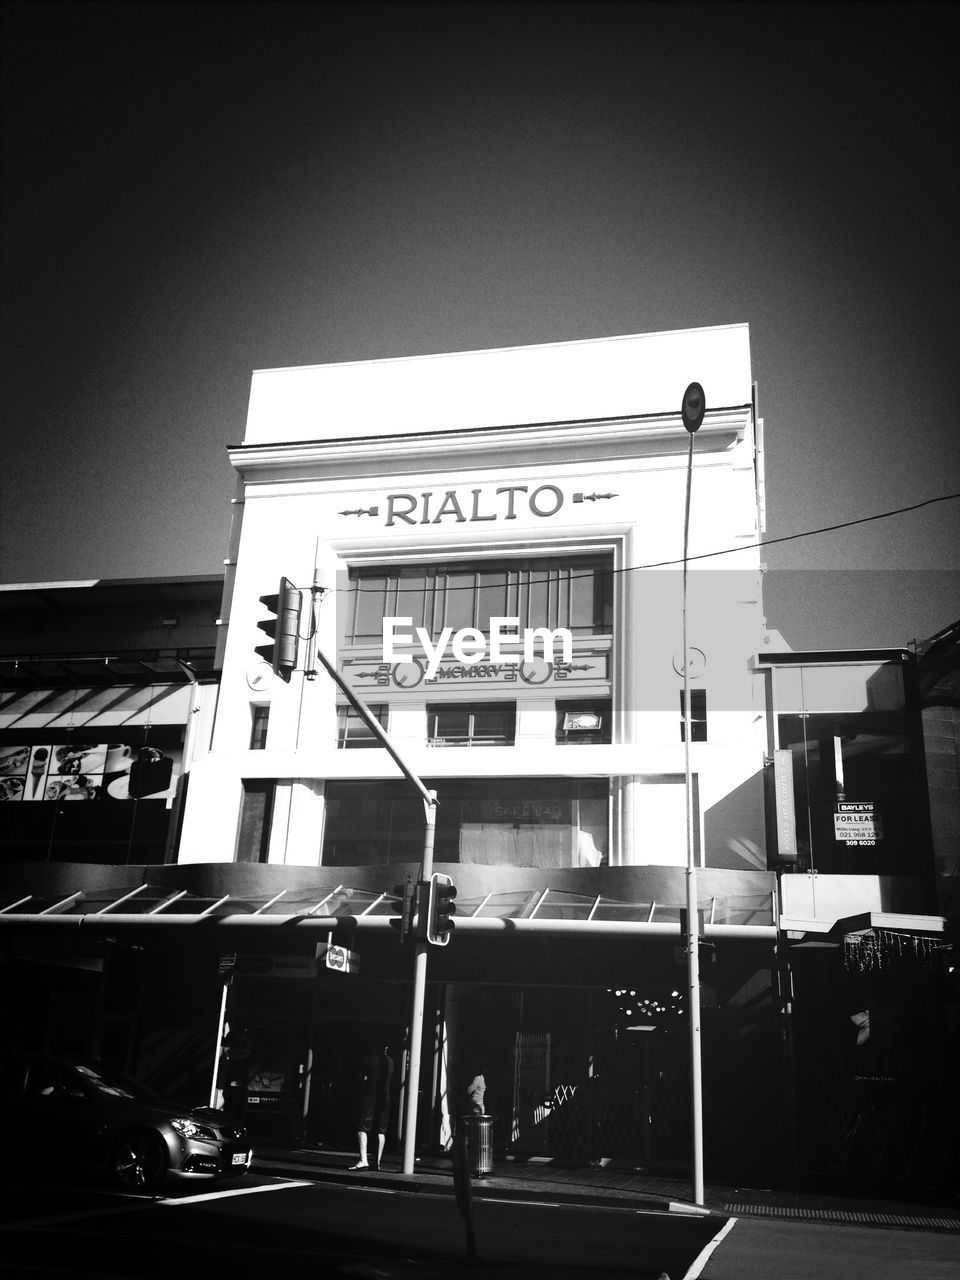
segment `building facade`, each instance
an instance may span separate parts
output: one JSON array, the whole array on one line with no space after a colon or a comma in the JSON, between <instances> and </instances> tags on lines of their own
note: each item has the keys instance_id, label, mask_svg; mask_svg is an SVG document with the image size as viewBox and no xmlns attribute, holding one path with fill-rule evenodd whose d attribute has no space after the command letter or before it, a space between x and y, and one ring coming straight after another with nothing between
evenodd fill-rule
<instances>
[{"instance_id":1,"label":"building facade","mask_svg":"<svg viewBox=\"0 0 960 1280\"><path fill-rule=\"evenodd\" d=\"M585 342L254 373L245 438L229 452L239 478L225 582L39 585L0 592L6 623L0 697L0 962L5 966L3 1034L7 1044L97 1052L179 1096L240 1106L257 1139L353 1148L358 1065L373 1038L390 1044L398 1067L387 1150L396 1150L404 1124L414 958L397 931L404 883L420 878L426 827L423 800L396 760L437 794L434 866L458 888L453 940L429 951L417 1143L444 1149L482 1065L498 1153L687 1169L692 1158L683 615L686 604L692 864L698 905L704 1146L707 1177L880 1174L947 1183L957 1168L957 1122L949 1083L957 1055L952 831L956 754L945 750L937 691L951 680L949 637L918 662L902 650L793 654L767 625L762 604L763 446L745 325ZM679 407L691 380L703 384L707 412L690 450ZM689 457L690 490L687 591L683 571Z\"/></svg>"},{"instance_id":2,"label":"building facade","mask_svg":"<svg viewBox=\"0 0 960 1280\"><path fill-rule=\"evenodd\" d=\"M144 952L126 946L108 931L81 940L78 922L142 883L146 867L174 864L190 762L208 749L217 691L216 641L223 582L221 575L188 579L56 582L0 586L0 892L3 1045L108 1054L127 1066L133 1062L141 1037L140 999L132 997Z\"/></svg>"},{"instance_id":3,"label":"building facade","mask_svg":"<svg viewBox=\"0 0 960 1280\"><path fill-rule=\"evenodd\" d=\"M772 1140L760 1097L776 1107L775 876L766 863L764 682L753 661L765 640L757 543L763 520L763 464L746 325L689 332L255 373L245 438L229 455L240 477L227 597L222 687L210 754L193 767L178 862L247 866L255 883L295 872L318 890L308 906L327 918L362 903L350 916L360 973L325 975L319 986L283 987L292 1001L274 1074L288 1081L309 1074L306 1133L327 1142L343 1114L344 1080L364 1026L387 1021L401 1056L411 962L388 925L400 882L417 876L424 835L423 802L317 659L317 646L438 798L435 861L459 892L454 944L430 955L430 1077L422 1080L423 1139L445 1143L459 1110L464 1073L486 1058L502 1146L521 1152L681 1160L690 1143L682 931L686 854L683 721L682 562L688 437L678 409L691 379L705 386L708 407L693 456L688 605L695 855L710 958L709 1089L727 1102L707 1110L715 1149L759 1159ZM284 680L257 653L269 598L283 578L295 586L300 637L295 671ZM267 976L238 983L236 1017L264 1028L281 987ZM289 893L267 913L293 912Z\"/></svg>"},{"instance_id":4,"label":"building facade","mask_svg":"<svg viewBox=\"0 0 960 1280\"><path fill-rule=\"evenodd\" d=\"M957 751L949 758L940 735L932 735L924 661L905 649L760 654L757 665L767 672L769 718L776 782L784 781L775 802L778 820L789 807L789 820L769 851L779 871L782 986L790 995L783 1026L790 1042L788 1089L796 1118L794 1163L801 1172L948 1186L958 1167L960 1129L952 1084L957 1068L957 912L945 893L945 840L933 841L933 828L946 814L943 791L957 771Z\"/></svg>"}]
</instances>

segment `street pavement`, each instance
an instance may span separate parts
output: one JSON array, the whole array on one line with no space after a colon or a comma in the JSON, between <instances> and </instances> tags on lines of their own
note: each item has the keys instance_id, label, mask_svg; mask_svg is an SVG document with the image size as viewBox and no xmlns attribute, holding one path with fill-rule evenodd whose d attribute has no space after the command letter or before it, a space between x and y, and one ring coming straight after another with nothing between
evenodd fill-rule
<instances>
[{"instance_id":1,"label":"street pavement","mask_svg":"<svg viewBox=\"0 0 960 1280\"><path fill-rule=\"evenodd\" d=\"M473 1195L614 1207L805 1222L955 1232L960 1240L960 1196L936 1189L901 1187L860 1187L856 1189L785 1189L716 1184L706 1185L703 1206L694 1204L691 1182L611 1160L593 1168L556 1160L495 1160L491 1174L473 1180ZM403 1175L399 1159L387 1155L382 1171L349 1171L357 1154L320 1147L262 1147L255 1150L254 1167L262 1172L327 1181L453 1193L452 1161L445 1155L419 1156L413 1175Z\"/></svg>"},{"instance_id":2,"label":"street pavement","mask_svg":"<svg viewBox=\"0 0 960 1280\"><path fill-rule=\"evenodd\" d=\"M469 1276L471 1280L617 1280L818 1280L835 1275L848 1280L949 1280L960 1274L960 1212L916 1191L910 1198L858 1197L709 1185L703 1206L692 1205L688 1183L613 1163L593 1169L540 1161L498 1161L489 1175L472 1182L478 1256L468 1264L469 1233L455 1206L451 1163L446 1157L423 1157L409 1178L389 1158L383 1171L352 1172L353 1152L261 1149L251 1176L214 1186L181 1187L162 1197L121 1196L100 1185L31 1184L10 1177L0 1191L0 1276L21 1280L229 1280L283 1274L399 1280L438 1280Z\"/></svg>"}]
</instances>

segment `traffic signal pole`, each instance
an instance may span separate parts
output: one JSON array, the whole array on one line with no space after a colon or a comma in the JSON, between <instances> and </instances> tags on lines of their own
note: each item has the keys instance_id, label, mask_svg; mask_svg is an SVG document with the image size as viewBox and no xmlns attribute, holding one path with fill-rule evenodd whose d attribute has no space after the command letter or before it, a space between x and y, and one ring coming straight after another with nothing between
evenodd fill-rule
<instances>
[{"instance_id":1,"label":"traffic signal pole","mask_svg":"<svg viewBox=\"0 0 960 1280\"><path fill-rule=\"evenodd\" d=\"M427 956L430 945L420 930L416 939L416 948L410 1030L409 1056L404 1115L403 1174L412 1174L414 1170L425 999L427 976ZM429 791L430 800L424 802L425 826L421 877L427 883L432 875L436 822L436 791Z\"/></svg>"},{"instance_id":2,"label":"traffic signal pole","mask_svg":"<svg viewBox=\"0 0 960 1280\"><path fill-rule=\"evenodd\" d=\"M409 1034L409 1056L404 1111L404 1133L403 1174L414 1173L420 1073L429 944L425 937L418 936L416 942L413 994ZM405 762L380 724L359 699L319 647L315 644L314 651L317 659L337 685L355 711L388 752L409 782L419 791L424 802L425 826L421 873L420 879L428 883L432 875L436 824L437 792L427 788L421 779Z\"/></svg>"}]
</instances>

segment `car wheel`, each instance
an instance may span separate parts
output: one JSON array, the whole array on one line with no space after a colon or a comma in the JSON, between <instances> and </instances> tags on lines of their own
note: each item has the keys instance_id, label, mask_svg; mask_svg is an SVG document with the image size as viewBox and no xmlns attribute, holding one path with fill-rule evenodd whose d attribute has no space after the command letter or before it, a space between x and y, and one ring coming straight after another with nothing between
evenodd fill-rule
<instances>
[{"instance_id":1,"label":"car wheel","mask_svg":"<svg viewBox=\"0 0 960 1280\"><path fill-rule=\"evenodd\" d=\"M115 1144L110 1161L110 1172L113 1180L126 1191L156 1192L162 1185L166 1177L168 1162L168 1154L165 1142L159 1135L148 1130L137 1130L126 1134Z\"/></svg>"}]
</instances>

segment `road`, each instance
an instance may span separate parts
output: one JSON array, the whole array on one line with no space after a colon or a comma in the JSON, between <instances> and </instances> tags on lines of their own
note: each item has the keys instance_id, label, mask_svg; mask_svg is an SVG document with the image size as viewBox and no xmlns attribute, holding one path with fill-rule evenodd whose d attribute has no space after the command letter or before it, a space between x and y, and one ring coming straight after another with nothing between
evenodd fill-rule
<instances>
[{"instance_id":1,"label":"road","mask_svg":"<svg viewBox=\"0 0 960 1280\"><path fill-rule=\"evenodd\" d=\"M0 1275L6 1280L260 1280L281 1276L367 1280L624 1280L818 1280L836 1275L848 1280L951 1280L960 1273L960 1236L956 1233L687 1214L499 1200L486 1197L474 1201L477 1262L466 1265L464 1226L451 1195L306 1182L258 1175L215 1189L189 1189L153 1200L114 1194L94 1184L71 1188L56 1183L0 1182Z\"/></svg>"},{"instance_id":2,"label":"road","mask_svg":"<svg viewBox=\"0 0 960 1280\"><path fill-rule=\"evenodd\" d=\"M125 1280L198 1280L285 1275L393 1277L432 1280L459 1274L502 1280L536 1276L583 1280L631 1276L632 1280L680 1279L724 1220L671 1214L485 1199L474 1202L477 1263L467 1268L464 1226L451 1196L251 1177L240 1186L149 1200L111 1194L93 1186L79 1191L50 1184L40 1188L8 1183L0 1201L0 1275L13 1280L121 1277Z\"/></svg>"},{"instance_id":3,"label":"road","mask_svg":"<svg viewBox=\"0 0 960 1280\"><path fill-rule=\"evenodd\" d=\"M955 1280L960 1273L960 1234L921 1230L893 1230L881 1228L762 1219L741 1218L728 1220L720 1241L694 1271L689 1280L815 1280L837 1276L847 1280Z\"/></svg>"}]
</instances>

